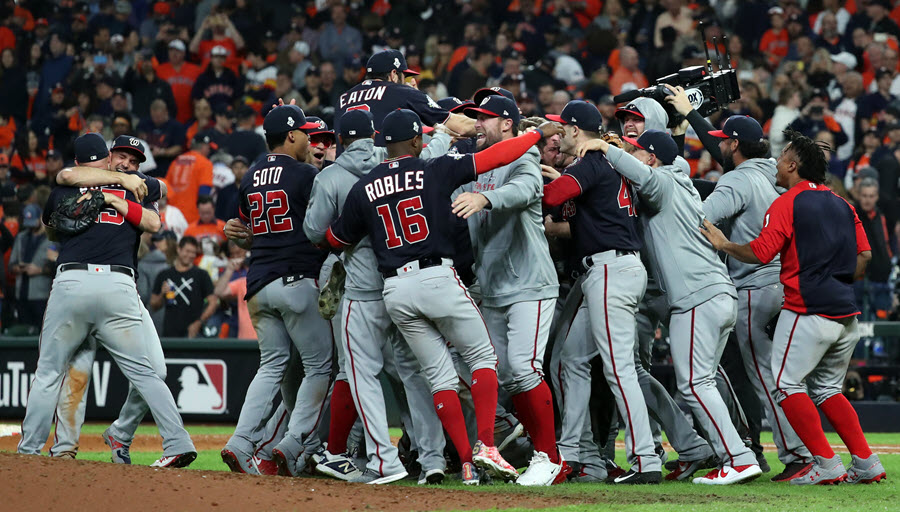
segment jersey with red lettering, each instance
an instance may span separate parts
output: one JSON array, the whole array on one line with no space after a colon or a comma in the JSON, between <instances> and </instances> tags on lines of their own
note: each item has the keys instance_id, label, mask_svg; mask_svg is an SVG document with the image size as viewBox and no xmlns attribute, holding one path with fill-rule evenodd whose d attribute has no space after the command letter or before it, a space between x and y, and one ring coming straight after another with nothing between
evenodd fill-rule
<instances>
[{"instance_id":1,"label":"jersey with red lettering","mask_svg":"<svg viewBox=\"0 0 900 512\"><path fill-rule=\"evenodd\" d=\"M865 232L854 208L824 185L801 181L774 201L766 213L763 228L758 238L750 242L750 248L761 262L768 263L777 255L781 254L781 280L784 286L785 302L783 308L801 314L814 314L830 318L841 318L860 314L855 299L853 285L858 253L870 250Z\"/></svg>"},{"instance_id":2,"label":"jersey with red lettering","mask_svg":"<svg viewBox=\"0 0 900 512\"><path fill-rule=\"evenodd\" d=\"M456 222L450 208L450 194L458 187L475 179L476 175L474 155L448 155L427 161L409 156L386 160L360 179L349 192L342 214L329 231L330 235L343 245L352 245L369 234L379 267L382 272L399 268L409 262L425 258L453 258L456 252L454 244Z\"/></svg>"},{"instance_id":3,"label":"jersey with red lettering","mask_svg":"<svg viewBox=\"0 0 900 512\"><path fill-rule=\"evenodd\" d=\"M406 85L387 81L373 80L365 80L340 96L335 115L335 133L340 133L340 120L344 113L351 110L367 110L372 114L376 131L375 140L377 146L384 146L384 138L380 133L382 120L391 112L401 108L409 109L418 114L423 123L429 126L445 122L450 115L449 111L442 108L425 93ZM339 155L342 150L340 143L337 150Z\"/></svg>"},{"instance_id":4,"label":"jersey with red lettering","mask_svg":"<svg viewBox=\"0 0 900 512\"><path fill-rule=\"evenodd\" d=\"M269 154L255 162L243 178L239 187L240 207L240 216L250 227L253 233L253 241L247 278L247 300L270 282L281 277L298 274L315 278L319 273L322 264L327 256L327 252L314 246L307 238L302 227L313 181L317 172L314 167L283 154Z\"/></svg>"}]
</instances>

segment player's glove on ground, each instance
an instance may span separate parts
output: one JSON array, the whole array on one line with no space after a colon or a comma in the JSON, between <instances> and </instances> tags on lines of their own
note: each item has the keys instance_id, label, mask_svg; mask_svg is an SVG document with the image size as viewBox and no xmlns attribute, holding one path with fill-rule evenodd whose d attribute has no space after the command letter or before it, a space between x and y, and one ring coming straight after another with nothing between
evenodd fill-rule
<instances>
[{"instance_id":1,"label":"player's glove on ground","mask_svg":"<svg viewBox=\"0 0 900 512\"><path fill-rule=\"evenodd\" d=\"M82 196L77 195L69 196L62 200L51 216L51 227L61 233L72 235L80 233L88 229L97 219L100 213L106 205L103 193L95 190L87 193L87 197L79 202Z\"/></svg>"}]
</instances>

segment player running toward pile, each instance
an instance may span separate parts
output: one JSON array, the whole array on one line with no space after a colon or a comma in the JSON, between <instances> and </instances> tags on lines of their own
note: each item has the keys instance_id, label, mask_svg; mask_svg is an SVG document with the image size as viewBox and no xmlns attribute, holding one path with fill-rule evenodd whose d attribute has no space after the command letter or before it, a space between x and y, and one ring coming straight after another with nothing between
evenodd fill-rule
<instances>
[{"instance_id":1,"label":"player running toward pile","mask_svg":"<svg viewBox=\"0 0 900 512\"><path fill-rule=\"evenodd\" d=\"M775 376L775 397L796 432L816 460L809 470L790 480L792 484L872 483L886 478L885 469L866 441L855 410L842 393L842 387L852 353L859 339L858 320L859 311L854 298L852 283L863 276L871 251L862 225L853 207L825 186L827 161L823 150L815 141L788 130L785 135L789 141L777 162L777 184L790 190L774 201L766 213L762 231L756 239L742 245L730 241L709 221L704 222L703 232L716 248L745 263L764 264L781 255L781 278L785 293L785 302L773 337L772 366ZM822 410L851 453L852 464L846 471L840 457L835 454L824 435L816 406Z\"/></svg>"},{"instance_id":2,"label":"player running toward pile","mask_svg":"<svg viewBox=\"0 0 900 512\"><path fill-rule=\"evenodd\" d=\"M351 245L369 235L379 267L385 278L384 299L389 315L409 344L431 385L435 408L463 463L463 481L468 484L478 484L480 477L473 463L497 478L514 479L519 475L500 455L494 444L494 420L497 398L497 362L484 321L451 265L454 252L449 197L453 190L475 179L479 173L510 163L523 154L541 137L559 133L559 128L549 124L541 126L547 131L527 134L498 144L488 150L472 155L449 155L427 161L418 159L422 149L422 122L414 112L402 109L387 115L381 128L388 145L388 159L359 180L350 191L341 216L327 233L329 243L336 249ZM459 350L473 374L472 394L477 416L478 440L471 450L457 392L458 378L452 363L447 341Z\"/></svg>"}]
</instances>

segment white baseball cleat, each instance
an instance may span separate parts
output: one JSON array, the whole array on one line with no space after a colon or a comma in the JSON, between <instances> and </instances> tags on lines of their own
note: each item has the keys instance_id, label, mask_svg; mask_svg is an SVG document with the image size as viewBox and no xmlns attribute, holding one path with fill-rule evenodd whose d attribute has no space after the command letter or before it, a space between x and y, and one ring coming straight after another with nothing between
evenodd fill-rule
<instances>
[{"instance_id":1,"label":"white baseball cleat","mask_svg":"<svg viewBox=\"0 0 900 512\"><path fill-rule=\"evenodd\" d=\"M709 472L705 476L692 479L694 484L713 485L726 485L751 481L762 474L760 467L755 464L742 466L733 467L727 465Z\"/></svg>"}]
</instances>

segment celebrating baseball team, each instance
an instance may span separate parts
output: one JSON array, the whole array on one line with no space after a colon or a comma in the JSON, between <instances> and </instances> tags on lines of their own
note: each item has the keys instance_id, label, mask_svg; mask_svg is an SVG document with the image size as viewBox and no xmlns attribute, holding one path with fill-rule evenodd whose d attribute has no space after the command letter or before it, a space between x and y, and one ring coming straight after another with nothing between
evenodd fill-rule
<instances>
[{"instance_id":1,"label":"celebrating baseball team","mask_svg":"<svg viewBox=\"0 0 900 512\"><path fill-rule=\"evenodd\" d=\"M785 470L770 480L801 485L878 482L887 477L841 387L859 334L853 280L863 273L872 251L854 207L825 186L828 147L790 130L782 153L772 156L761 126L751 117L731 116L718 131L694 109L683 88L667 86L666 104L640 97L616 109L624 136L608 134L598 107L581 100L570 101L559 115L523 119L512 93L499 87L478 90L471 99L434 100L418 89L402 52L384 49L367 60L365 80L339 96L333 131L297 106L280 102L263 119L268 152L253 163L239 185L240 206L225 226L225 236L251 252L245 299L260 343L259 369L248 388L234 433L220 453L231 472L299 477L320 474L355 483L384 484L405 479L436 485L457 474L466 485L503 481L531 487L583 481L615 485L658 484L664 479L718 486L748 482L771 470L761 449L749 441L741 407L719 362L732 331ZM74 375L88 375L98 346L107 349L131 384L119 417L102 435L115 463L131 464L129 449L139 424L150 411L163 439L163 454L153 467L186 467L198 456L167 385L164 354L152 322L135 289L139 235L161 229L157 201L167 195L166 185L137 171L146 151L138 138L122 135L109 149L101 136L89 133L75 140L76 166L60 172L42 219L59 242L59 264L42 327L39 360L17 451L39 456L57 416L78 419L57 424L51 455L77 447L87 394L73 391ZM691 179L683 148L688 124L726 172L717 183ZM659 325L668 330L677 392L674 397L649 372L649 348ZM573 162L561 173L542 163L542 149L552 140ZM822 412L852 455L847 468L826 439L818 411ZM311 159L310 136L332 134L334 157ZM388 402L398 403L404 432L399 444L388 435ZM621 427L626 461L615 461L615 441ZM662 445L663 433L678 457L672 461ZM685 120L667 131L673 111ZM559 281L558 263L572 280Z\"/></svg>"}]
</instances>

